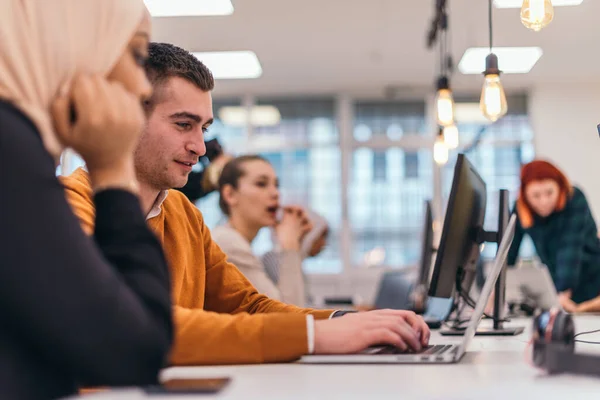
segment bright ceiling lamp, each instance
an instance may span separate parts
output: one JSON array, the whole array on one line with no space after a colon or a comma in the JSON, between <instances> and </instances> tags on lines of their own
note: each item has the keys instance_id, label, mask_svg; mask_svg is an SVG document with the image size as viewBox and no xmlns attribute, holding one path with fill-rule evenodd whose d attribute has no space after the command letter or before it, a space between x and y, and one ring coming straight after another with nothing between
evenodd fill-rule
<instances>
[{"instance_id":1,"label":"bright ceiling lamp","mask_svg":"<svg viewBox=\"0 0 600 400\"><path fill-rule=\"evenodd\" d=\"M449 17L444 7L441 12L441 19L439 23L440 32L439 45L439 51L440 73L437 80L435 101L436 107L436 117L438 125L446 127L454 124L454 102L449 76L452 72L451 53L448 49L448 27Z\"/></svg>"},{"instance_id":2,"label":"bright ceiling lamp","mask_svg":"<svg viewBox=\"0 0 600 400\"><path fill-rule=\"evenodd\" d=\"M231 0L144 0L147 7L152 17L168 17L191 16L214 16L231 15L234 10Z\"/></svg>"},{"instance_id":3,"label":"bright ceiling lamp","mask_svg":"<svg viewBox=\"0 0 600 400\"><path fill-rule=\"evenodd\" d=\"M522 8L524 0L494 0L494 4L496 8ZM576 6L582 4L583 0L552 0L552 4L554 7L565 6Z\"/></svg>"},{"instance_id":4,"label":"bright ceiling lamp","mask_svg":"<svg viewBox=\"0 0 600 400\"><path fill-rule=\"evenodd\" d=\"M443 127L443 137L445 145L449 149L456 149L459 144L459 132L457 127L454 123L453 125Z\"/></svg>"},{"instance_id":5,"label":"bright ceiling lamp","mask_svg":"<svg viewBox=\"0 0 600 400\"><path fill-rule=\"evenodd\" d=\"M445 126L449 126L454 124L454 101L447 76L442 76L438 79L437 86L437 90L435 102L436 104L436 116L438 125Z\"/></svg>"},{"instance_id":6,"label":"bright ceiling lamp","mask_svg":"<svg viewBox=\"0 0 600 400\"><path fill-rule=\"evenodd\" d=\"M220 108L219 113L219 119L226 125L234 127L244 127L250 124L253 126L275 126L280 123L281 117L279 110L275 106L269 105L258 105L251 107L249 111L248 108L240 106L225 106Z\"/></svg>"},{"instance_id":7,"label":"bright ceiling lamp","mask_svg":"<svg viewBox=\"0 0 600 400\"><path fill-rule=\"evenodd\" d=\"M443 129L444 128L440 127L434 143L433 152L434 162L435 160L436 164L441 166L444 165L448 162L449 156L448 148L445 142L443 133Z\"/></svg>"},{"instance_id":8,"label":"bright ceiling lamp","mask_svg":"<svg viewBox=\"0 0 600 400\"><path fill-rule=\"evenodd\" d=\"M507 113L507 103L506 98L502 84L500 80L500 75L501 71L498 65L498 56L492 52L493 47L492 4L492 0L489 0L488 5L489 44L489 53L485 59L484 83L482 89L480 100L480 108L484 116L491 121L495 122L500 118Z\"/></svg>"},{"instance_id":9,"label":"bright ceiling lamp","mask_svg":"<svg viewBox=\"0 0 600 400\"><path fill-rule=\"evenodd\" d=\"M496 121L507 113L507 103L505 93L500 78L501 71L498 68L498 59L496 55L491 52L486 59L486 69L484 72L484 83L481 94L480 103L480 108L484 116L494 123Z\"/></svg>"},{"instance_id":10,"label":"bright ceiling lamp","mask_svg":"<svg viewBox=\"0 0 600 400\"><path fill-rule=\"evenodd\" d=\"M542 56L543 52L540 47L494 47L493 50L498 57L499 61L499 68L506 74L528 73ZM470 48L466 50L458 66L459 70L464 74L481 74L481 66L485 64L485 60L490 52L490 47L478 47L476 48Z\"/></svg>"},{"instance_id":11,"label":"bright ceiling lamp","mask_svg":"<svg viewBox=\"0 0 600 400\"><path fill-rule=\"evenodd\" d=\"M554 7L563 6L576 6L581 4L584 0L495 0L495 6L498 8L521 8L520 16L522 24L526 27L534 31L538 32L550 23L554 17Z\"/></svg>"},{"instance_id":12,"label":"bright ceiling lamp","mask_svg":"<svg viewBox=\"0 0 600 400\"><path fill-rule=\"evenodd\" d=\"M196 52L192 54L205 64L212 73L215 79L254 79L262 76L262 67L255 53L251 51L222 51L220 52Z\"/></svg>"},{"instance_id":13,"label":"bright ceiling lamp","mask_svg":"<svg viewBox=\"0 0 600 400\"><path fill-rule=\"evenodd\" d=\"M523 3L520 14L522 24L529 29L538 32L549 24L554 19L554 9L551 0L524 0Z\"/></svg>"}]
</instances>

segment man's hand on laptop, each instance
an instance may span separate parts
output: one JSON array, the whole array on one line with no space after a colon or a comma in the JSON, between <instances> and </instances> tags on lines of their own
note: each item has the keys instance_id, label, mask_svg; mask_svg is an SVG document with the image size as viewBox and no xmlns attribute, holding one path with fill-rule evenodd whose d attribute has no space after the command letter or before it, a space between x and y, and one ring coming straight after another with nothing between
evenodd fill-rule
<instances>
[{"instance_id":1,"label":"man's hand on laptop","mask_svg":"<svg viewBox=\"0 0 600 400\"><path fill-rule=\"evenodd\" d=\"M328 320L315 321L315 354L347 354L359 352L370 346L385 344L394 345L403 350L413 349L418 351L423 346L428 345L430 334L429 329L423 318L411 311L399 310L375 310L375 311L347 314L341 317Z\"/></svg>"}]
</instances>

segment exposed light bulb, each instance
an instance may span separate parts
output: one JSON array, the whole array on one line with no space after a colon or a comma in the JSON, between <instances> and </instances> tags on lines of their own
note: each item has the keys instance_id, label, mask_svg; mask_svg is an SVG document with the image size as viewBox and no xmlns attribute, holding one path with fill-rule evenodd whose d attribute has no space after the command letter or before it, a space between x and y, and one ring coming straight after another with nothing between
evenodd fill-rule
<instances>
[{"instance_id":1,"label":"exposed light bulb","mask_svg":"<svg viewBox=\"0 0 600 400\"><path fill-rule=\"evenodd\" d=\"M457 126L454 124L449 126L444 127L443 134L444 142L448 149L456 149L459 144L459 132Z\"/></svg>"},{"instance_id":2,"label":"exposed light bulb","mask_svg":"<svg viewBox=\"0 0 600 400\"><path fill-rule=\"evenodd\" d=\"M439 133L435 141L433 149L433 153L434 161L439 165L443 165L447 163L449 155L448 154L448 149L445 143L444 139L443 134Z\"/></svg>"},{"instance_id":3,"label":"exposed light bulb","mask_svg":"<svg viewBox=\"0 0 600 400\"><path fill-rule=\"evenodd\" d=\"M486 75L484 85L482 91L480 103L480 107L484 116L494 122L507 113L507 103L504 90L500 81L499 75L492 74L490 75Z\"/></svg>"},{"instance_id":4,"label":"exposed light bulb","mask_svg":"<svg viewBox=\"0 0 600 400\"><path fill-rule=\"evenodd\" d=\"M448 78L445 75L439 78L437 85L436 103L437 119L438 126L448 126L454 124L454 102L451 89L450 91Z\"/></svg>"},{"instance_id":5,"label":"exposed light bulb","mask_svg":"<svg viewBox=\"0 0 600 400\"><path fill-rule=\"evenodd\" d=\"M525 27L537 32L549 24L553 20L554 14L553 6L551 0L524 0L521 9L521 21Z\"/></svg>"},{"instance_id":6,"label":"exposed light bulb","mask_svg":"<svg viewBox=\"0 0 600 400\"><path fill-rule=\"evenodd\" d=\"M496 55L492 53L486 57L486 70L484 71L485 79L481 94L480 103L480 109L485 117L494 122L507 113L507 103L505 93L499 77L501 71L498 68L498 60Z\"/></svg>"}]
</instances>

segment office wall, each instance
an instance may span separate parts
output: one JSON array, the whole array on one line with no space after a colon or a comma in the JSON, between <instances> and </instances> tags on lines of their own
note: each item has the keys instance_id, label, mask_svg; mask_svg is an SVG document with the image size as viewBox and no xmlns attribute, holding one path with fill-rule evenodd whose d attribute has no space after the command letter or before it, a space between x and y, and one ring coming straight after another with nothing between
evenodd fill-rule
<instances>
[{"instance_id":1,"label":"office wall","mask_svg":"<svg viewBox=\"0 0 600 400\"><path fill-rule=\"evenodd\" d=\"M596 127L600 122L600 84L593 85L587 84L551 84L535 88L530 92L528 106L534 137L536 156L546 158L557 164L575 184L582 188L587 197L593 212L597 220L600 215L600 141Z\"/></svg>"}]
</instances>

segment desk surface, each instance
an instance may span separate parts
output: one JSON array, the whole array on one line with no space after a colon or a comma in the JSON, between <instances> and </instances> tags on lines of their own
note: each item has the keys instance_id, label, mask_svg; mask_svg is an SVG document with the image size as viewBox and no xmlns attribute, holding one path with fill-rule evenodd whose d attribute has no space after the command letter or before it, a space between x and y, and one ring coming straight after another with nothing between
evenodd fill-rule
<instances>
[{"instance_id":1,"label":"desk surface","mask_svg":"<svg viewBox=\"0 0 600 400\"><path fill-rule=\"evenodd\" d=\"M173 367L163 371L162 379L230 376L233 382L217 396L197 396L202 399L332 399L336 398L419 399L481 399L490 400L510 398L523 398L526 392L529 398L560 399L573 399L597 397L600 392L600 379L566 375L549 377L528 364L525 355L531 331L531 320L515 320L512 325L526 327L525 333L514 337L475 337L461 363L448 365L326 365L278 364L247 366L198 367ZM146 398L141 391L134 389L91 395L86 399L117 399L130 400ZM577 332L600 329L600 316L577 316L575 320ZM432 335L431 344L460 342L461 337L441 337L435 330ZM600 354L600 345L577 343L576 351ZM600 341L600 333L583 336L581 340ZM151 396L157 400L167 398L162 396ZM186 400L195 396L185 396Z\"/></svg>"}]
</instances>

